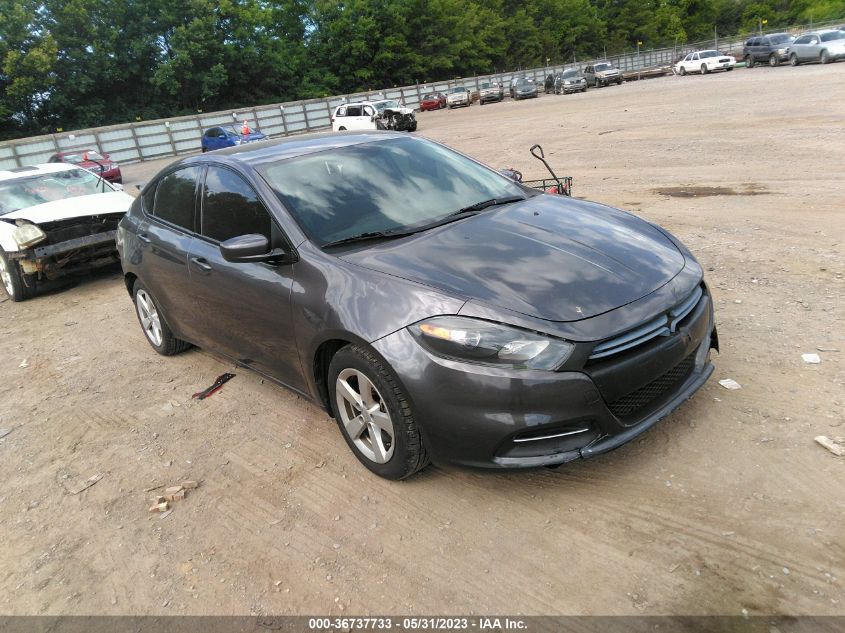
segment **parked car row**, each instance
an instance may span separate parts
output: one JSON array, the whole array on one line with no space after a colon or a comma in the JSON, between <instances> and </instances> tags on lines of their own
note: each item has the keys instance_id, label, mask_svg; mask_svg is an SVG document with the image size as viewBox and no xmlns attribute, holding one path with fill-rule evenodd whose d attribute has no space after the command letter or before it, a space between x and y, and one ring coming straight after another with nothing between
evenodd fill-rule
<instances>
[{"instance_id":1,"label":"parked car row","mask_svg":"<svg viewBox=\"0 0 845 633\"><path fill-rule=\"evenodd\" d=\"M786 33L781 33L749 38L745 43L743 49L743 57L747 67L752 68L758 63L767 63L771 66L777 66L787 61L793 66L809 62L818 62L824 64L845 58L845 31L841 28L809 32L796 36Z\"/></svg>"}]
</instances>

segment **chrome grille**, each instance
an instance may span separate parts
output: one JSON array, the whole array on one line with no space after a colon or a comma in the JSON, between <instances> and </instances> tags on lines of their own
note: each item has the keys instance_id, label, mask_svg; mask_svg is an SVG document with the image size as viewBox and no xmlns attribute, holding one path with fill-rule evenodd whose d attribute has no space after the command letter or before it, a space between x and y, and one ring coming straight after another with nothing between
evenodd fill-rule
<instances>
[{"instance_id":1,"label":"chrome grille","mask_svg":"<svg viewBox=\"0 0 845 633\"><path fill-rule=\"evenodd\" d=\"M608 357L636 347L649 341L659 336L667 336L676 331L678 326L689 313L693 310L700 300L703 294L703 289L699 285L684 301L665 314L643 325L595 346L588 359L592 361Z\"/></svg>"}]
</instances>

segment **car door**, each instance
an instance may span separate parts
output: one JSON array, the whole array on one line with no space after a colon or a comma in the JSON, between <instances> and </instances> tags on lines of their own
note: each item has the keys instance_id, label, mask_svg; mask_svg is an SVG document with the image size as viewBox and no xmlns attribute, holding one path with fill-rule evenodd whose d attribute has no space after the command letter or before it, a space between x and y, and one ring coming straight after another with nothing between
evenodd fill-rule
<instances>
[{"instance_id":1,"label":"car door","mask_svg":"<svg viewBox=\"0 0 845 633\"><path fill-rule=\"evenodd\" d=\"M305 389L294 333L290 300L294 277L294 265L259 262L237 263L225 261L218 244L233 237L250 234L260 234L267 237L271 246L292 249L255 188L241 175L228 167L212 164L207 166L200 194L198 235L192 244L189 259L191 294L199 344L221 352L296 389Z\"/></svg>"},{"instance_id":2,"label":"car door","mask_svg":"<svg viewBox=\"0 0 845 633\"><path fill-rule=\"evenodd\" d=\"M370 104L363 106L363 116L359 119L360 123L359 129L364 129L368 130L377 129L377 126L373 118L376 114L376 109Z\"/></svg>"},{"instance_id":3,"label":"car door","mask_svg":"<svg viewBox=\"0 0 845 633\"><path fill-rule=\"evenodd\" d=\"M812 37L811 35L804 35L795 40L790 47L790 52L795 55L799 60L803 60L807 59L807 50Z\"/></svg>"},{"instance_id":4,"label":"car door","mask_svg":"<svg viewBox=\"0 0 845 633\"><path fill-rule=\"evenodd\" d=\"M185 167L166 174L145 191L142 202L144 212L137 233L140 249L139 276L167 318L168 324L178 337L193 340L191 324L193 313L187 297L189 284L188 257L195 227L195 213L198 178L201 170L196 167Z\"/></svg>"},{"instance_id":5,"label":"car door","mask_svg":"<svg viewBox=\"0 0 845 633\"><path fill-rule=\"evenodd\" d=\"M349 105L347 108L347 115L344 121L344 124L347 130L357 130L361 129L362 105Z\"/></svg>"},{"instance_id":6,"label":"car door","mask_svg":"<svg viewBox=\"0 0 845 633\"><path fill-rule=\"evenodd\" d=\"M215 150L221 148L219 136L223 131L219 128L210 128L206 133L206 146L208 150Z\"/></svg>"},{"instance_id":7,"label":"car door","mask_svg":"<svg viewBox=\"0 0 845 633\"><path fill-rule=\"evenodd\" d=\"M814 35L809 38L808 44L804 47L803 60L811 60L815 59L819 56L821 49L821 44L819 36Z\"/></svg>"}]
</instances>

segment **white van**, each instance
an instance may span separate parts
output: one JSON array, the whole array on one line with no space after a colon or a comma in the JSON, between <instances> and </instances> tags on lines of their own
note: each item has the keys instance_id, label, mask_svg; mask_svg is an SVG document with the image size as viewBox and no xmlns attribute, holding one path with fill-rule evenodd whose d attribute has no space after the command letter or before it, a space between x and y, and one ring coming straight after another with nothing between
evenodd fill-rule
<instances>
[{"instance_id":1,"label":"white van","mask_svg":"<svg viewBox=\"0 0 845 633\"><path fill-rule=\"evenodd\" d=\"M332 127L333 131L356 130L367 130L386 129L404 131L415 131L417 127L414 111L395 100L378 100L344 104L336 107L332 116Z\"/></svg>"}]
</instances>

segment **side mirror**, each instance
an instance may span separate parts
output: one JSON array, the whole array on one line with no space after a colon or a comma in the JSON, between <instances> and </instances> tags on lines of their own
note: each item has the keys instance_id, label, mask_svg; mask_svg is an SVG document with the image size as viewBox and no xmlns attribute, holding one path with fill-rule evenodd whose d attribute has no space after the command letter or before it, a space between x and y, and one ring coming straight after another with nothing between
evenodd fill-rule
<instances>
[{"instance_id":1,"label":"side mirror","mask_svg":"<svg viewBox=\"0 0 845 633\"><path fill-rule=\"evenodd\" d=\"M219 247L222 256L226 261L234 263L257 263L264 262L287 263L291 262L290 254L279 248L271 249L267 236L256 234L248 234L231 238L221 243Z\"/></svg>"}]
</instances>

